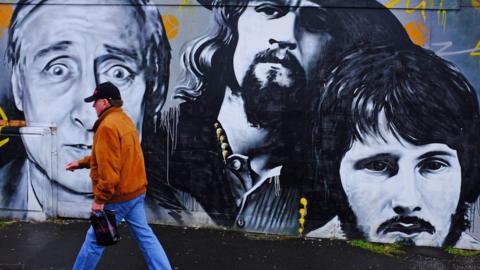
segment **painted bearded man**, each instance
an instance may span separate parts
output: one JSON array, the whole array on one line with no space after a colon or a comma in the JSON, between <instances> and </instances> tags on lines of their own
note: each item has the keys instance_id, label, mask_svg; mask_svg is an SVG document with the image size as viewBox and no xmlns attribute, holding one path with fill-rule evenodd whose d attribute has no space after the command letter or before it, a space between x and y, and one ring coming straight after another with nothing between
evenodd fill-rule
<instances>
[{"instance_id":1,"label":"painted bearded man","mask_svg":"<svg viewBox=\"0 0 480 270\"><path fill-rule=\"evenodd\" d=\"M176 97L185 101L179 107L176 121L167 125L166 133L172 140L164 143L167 160L159 160L159 164L168 164L167 170L152 183L150 195L157 198L159 205L201 213L205 211L215 224L251 231L287 234L296 234L298 229L299 188L309 176L308 161L311 157L311 147L306 137L310 128L310 110L308 105L313 97L309 84L323 76L323 66L347 45L371 41L386 41L409 44L409 39L401 25L392 14L375 1L367 1L376 10L330 8L336 4L346 5L346 1L301 0L297 1L282 0L270 1L205 1L198 1L207 8L212 10L213 26L209 33L195 40L188 46L183 55L185 71L184 84L177 88ZM161 194L162 186L169 186L181 192L167 200ZM325 213L327 219L332 217L332 213ZM360 21L369 22L361 26Z\"/></svg>"}]
</instances>

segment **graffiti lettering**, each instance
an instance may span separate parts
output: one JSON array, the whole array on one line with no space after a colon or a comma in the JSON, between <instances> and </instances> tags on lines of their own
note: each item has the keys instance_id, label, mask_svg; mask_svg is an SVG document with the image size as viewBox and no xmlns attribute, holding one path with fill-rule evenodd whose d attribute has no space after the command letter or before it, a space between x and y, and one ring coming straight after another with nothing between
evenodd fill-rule
<instances>
[{"instance_id":1,"label":"graffiti lettering","mask_svg":"<svg viewBox=\"0 0 480 270\"><path fill-rule=\"evenodd\" d=\"M403 1L401 0L392 0L388 2L385 6L390 9L395 7L396 6Z\"/></svg>"},{"instance_id":2,"label":"graffiti lettering","mask_svg":"<svg viewBox=\"0 0 480 270\"><path fill-rule=\"evenodd\" d=\"M183 7L189 4L189 0L182 0L182 2L179 6L178 8L179 12L182 12L183 11Z\"/></svg>"},{"instance_id":3,"label":"graffiti lettering","mask_svg":"<svg viewBox=\"0 0 480 270\"><path fill-rule=\"evenodd\" d=\"M421 0L414 6L412 5L411 0L405 0L404 6L406 14L413 14L417 11L420 11L423 20L427 20L427 14L426 12L428 8L433 9L437 9L437 16L439 20L445 28L446 24L446 10L443 8L444 4L443 0L439 0L438 5L436 4L434 0L430 0L428 4L426 0ZM386 5L387 8L394 8L398 6L403 0L390 0Z\"/></svg>"},{"instance_id":4,"label":"graffiti lettering","mask_svg":"<svg viewBox=\"0 0 480 270\"><path fill-rule=\"evenodd\" d=\"M452 41L447 41L445 42L433 43L432 46L436 46L441 48L437 50L436 49L436 54L440 56L447 56L454 55L469 54L472 56L480 56L480 40L477 44L473 49L462 50L456 51L447 51L448 49L452 47L453 43Z\"/></svg>"},{"instance_id":5,"label":"graffiti lettering","mask_svg":"<svg viewBox=\"0 0 480 270\"><path fill-rule=\"evenodd\" d=\"M480 56L480 40L479 40L476 45L475 47L470 53L471 56Z\"/></svg>"},{"instance_id":6,"label":"graffiti lettering","mask_svg":"<svg viewBox=\"0 0 480 270\"><path fill-rule=\"evenodd\" d=\"M409 14L413 14L418 10L420 10L423 19L425 20L427 19L426 12L427 4L426 0L421 0L415 7L411 8L411 0L405 0L405 5L406 13ZM392 0L386 4L386 7L391 9L395 7L403 1L401 0ZM432 0L430 3L431 7L433 5Z\"/></svg>"},{"instance_id":7,"label":"graffiti lettering","mask_svg":"<svg viewBox=\"0 0 480 270\"><path fill-rule=\"evenodd\" d=\"M427 4L425 0L423 0L417 5L413 8L410 8L410 0L406 0L405 4L406 8L406 13L408 14L412 14L416 12L414 11L420 10L421 12L422 17L425 21L427 19L426 12Z\"/></svg>"}]
</instances>

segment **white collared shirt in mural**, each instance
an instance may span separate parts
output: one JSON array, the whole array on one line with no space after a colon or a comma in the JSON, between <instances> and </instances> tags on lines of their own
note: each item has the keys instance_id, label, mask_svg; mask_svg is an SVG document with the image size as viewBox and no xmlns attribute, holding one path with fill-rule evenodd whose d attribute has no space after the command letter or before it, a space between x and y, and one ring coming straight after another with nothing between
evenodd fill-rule
<instances>
[{"instance_id":1,"label":"white collared shirt in mural","mask_svg":"<svg viewBox=\"0 0 480 270\"><path fill-rule=\"evenodd\" d=\"M280 175L282 166L271 169L264 177L254 181L257 176L250 166L250 161L248 157L240 154L232 154L226 158L225 179L230 182L232 190L238 209L234 227L249 231L288 234L296 234L298 227L298 208L300 196L297 189L289 187L285 187L281 185L281 179Z\"/></svg>"}]
</instances>

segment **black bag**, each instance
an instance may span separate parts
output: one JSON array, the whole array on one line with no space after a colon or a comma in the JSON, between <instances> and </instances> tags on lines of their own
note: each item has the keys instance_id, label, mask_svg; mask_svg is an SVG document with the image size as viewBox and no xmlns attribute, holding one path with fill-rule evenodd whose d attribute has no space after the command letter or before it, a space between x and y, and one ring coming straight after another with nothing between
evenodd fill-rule
<instances>
[{"instance_id":1,"label":"black bag","mask_svg":"<svg viewBox=\"0 0 480 270\"><path fill-rule=\"evenodd\" d=\"M95 213L92 213L90 219L93 229L95 233L97 245L106 246L112 245L117 243L120 237L117 231L117 228L115 215L114 211L106 210Z\"/></svg>"}]
</instances>

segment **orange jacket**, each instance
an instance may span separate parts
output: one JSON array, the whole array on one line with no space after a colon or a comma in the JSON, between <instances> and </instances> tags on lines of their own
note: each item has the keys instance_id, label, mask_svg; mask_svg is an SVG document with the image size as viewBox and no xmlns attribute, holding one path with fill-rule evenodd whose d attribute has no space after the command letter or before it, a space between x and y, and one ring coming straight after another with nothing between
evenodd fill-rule
<instances>
[{"instance_id":1,"label":"orange jacket","mask_svg":"<svg viewBox=\"0 0 480 270\"><path fill-rule=\"evenodd\" d=\"M114 203L128 201L146 192L146 188L147 182L143 155L140 144L136 128L131 119L125 114L121 108L115 107L111 107L102 113L93 128L95 133L93 141L92 154L78 161L81 168L91 168L90 176L92 180L94 197L95 202L103 204L106 203Z\"/></svg>"}]
</instances>

